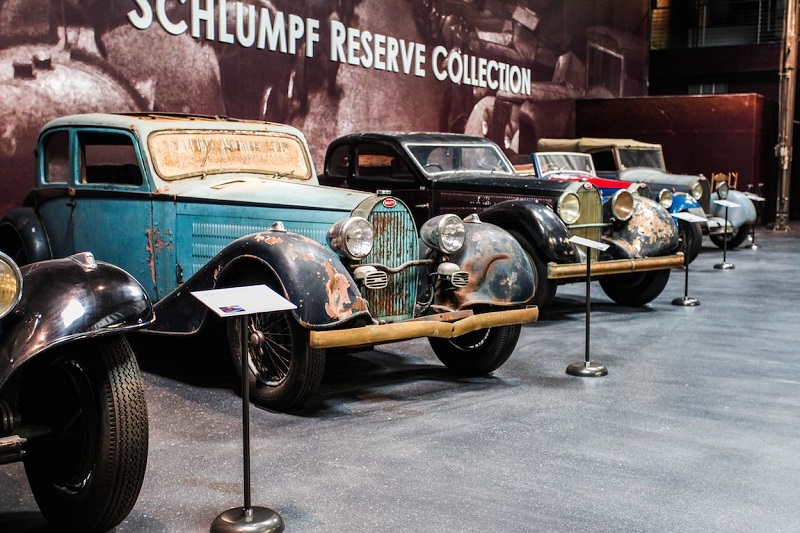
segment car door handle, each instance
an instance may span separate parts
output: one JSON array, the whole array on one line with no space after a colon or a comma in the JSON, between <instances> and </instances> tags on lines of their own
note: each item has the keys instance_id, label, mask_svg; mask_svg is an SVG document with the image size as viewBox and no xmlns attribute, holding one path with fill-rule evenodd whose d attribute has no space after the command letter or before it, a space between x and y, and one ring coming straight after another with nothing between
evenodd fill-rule
<instances>
[{"instance_id":1,"label":"car door handle","mask_svg":"<svg viewBox=\"0 0 800 533\"><path fill-rule=\"evenodd\" d=\"M428 203L424 203L422 204L417 204L413 206L416 208L422 208L426 209L429 208L429 204Z\"/></svg>"}]
</instances>

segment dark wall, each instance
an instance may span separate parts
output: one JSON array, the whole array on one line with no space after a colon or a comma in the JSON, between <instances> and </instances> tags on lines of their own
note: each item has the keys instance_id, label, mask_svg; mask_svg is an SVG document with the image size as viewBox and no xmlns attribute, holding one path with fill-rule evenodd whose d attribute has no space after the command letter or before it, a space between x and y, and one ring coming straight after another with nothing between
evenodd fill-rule
<instances>
[{"instance_id":1,"label":"dark wall","mask_svg":"<svg viewBox=\"0 0 800 533\"><path fill-rule=\"evenodd\" d=\"M776 142L777 104L757 94L728 94L724 95L646 97L609 100L580 100L576 102L576 132L578 136L623 137L662 144L668 170L678 173L703 174L708 177L717 172L739 172L739 190L750 190L767 195L764 221L774 219L776 191L778 177L773 148ZM792 184L795 190L800 184Z\"/></svg>"}]
</instances>

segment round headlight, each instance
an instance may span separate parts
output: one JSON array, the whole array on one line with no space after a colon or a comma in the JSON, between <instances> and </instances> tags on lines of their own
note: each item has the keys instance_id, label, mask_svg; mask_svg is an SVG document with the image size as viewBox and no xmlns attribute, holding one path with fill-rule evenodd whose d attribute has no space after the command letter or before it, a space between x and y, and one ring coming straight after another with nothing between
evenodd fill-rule
<instances>
[{"instance_id":1,"label":"round headlight","mask_svg":"<svg viewBox=\"0 0 800 533\"><path fill-rule=\"evenodd\" d=\"M569 192L560 197L557 206L557 215L567 224L573 224L579 219L580 215L581 207L579 198L575 193Z\"/></svg>"},{"instance_id":2,"label":"round headlight","mask_svg":"<svg viewBox=\"0 0 800 533\"><path fill-rule=\"evenodd\" d=\"M701 183L698 181L691 186L690 191L691 196L695 198L695 199L699 201L702 198L703 194L703 189Z\"/></svg>"},{"instance_id":3,"label":"round headlight","mask_svg":"<svg viewBox=\"0 0 800 533\"><path fill-rule=\"evenodd\" d=\"M720 199L725 199L728 197L729 191L729 186L727 182L728 181L723 181L718 184L716 191Z\"/></svg>"},{"instance_id":4,"label":"round headlight","mask_svg":"<svg viewBox=\"0 0 800 533\"><path fill-rule=\"evenodd\" d=\"M22 278L20 270L14 261L4 253L0 252L0 318L8 314L16 306L20 299L22 294Z\"/></svg>"},{"instance_id":5,"label":"round headlight","mask_svg":"<svg viewBox=\"0 0 800 533\"><path fill-rule=\"evenodd\" d=\"M627 190L619 190L610 198L611 206L612 215L618 220L623 221L629 220L632 215L633 211L633 195Z\"/></svg>"},{"instance_id":6,"label":"round headlight","mask_svg":"<svg viewBox=\"0 0 800 533\"><path fill-rule=\"evenodd\" d=\"M667 210L672 206L674 199L673 193L669 190L665 188L660 191L658 197L658 203Z\"/></svg>"},{"instance_id":7,"label":"round headlight","mask_svg":"<svg viewBox=\"0 0 800 533\"><path fill-rule=\"evenodd\" d=\"M352 217L336 222L330 229L328 233L328 241L332 249L339 254L355 260L360 260L367 256L372 249L374 241L374 231L371 223L362 217Z\"/></svg>"},{"instance_id":8,"label":"round headlight","mask_svg":"<svg viewBox=\"0 0 800 533\"><path fill-rule=\"evenodd\" d=\"M461 249L465 240L465 227L463 221L457 216L453 214L445 214L433 218L424 223L420 231L420 237L427 246L448 254L453 253Z\"/></svg>"}]
</instances>

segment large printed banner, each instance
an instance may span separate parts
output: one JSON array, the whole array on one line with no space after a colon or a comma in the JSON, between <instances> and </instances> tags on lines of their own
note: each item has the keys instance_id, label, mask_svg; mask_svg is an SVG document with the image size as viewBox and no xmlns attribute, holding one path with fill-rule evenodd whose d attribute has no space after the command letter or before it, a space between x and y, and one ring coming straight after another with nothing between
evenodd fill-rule
<instances>
[{"instance_id":1,"label":"large printed banner","mask_svg":"<svg viewBox=\"0 0 800 533\"><path fill-rule=\"evenodd\" d=\"M0 0L0 162L5 170L0 182L0 212L20 204L32 182L34 151L38 129L51 118L70 113L117 111L153 111L218 115L291 123L305 132L319 166L327 143L337 136L355 131L378 130L451 131L488 136L511 155L526 156L541 136L572 136L575 98L646 95L648 0L236 0Z\"/></svg>"}]
</instances>

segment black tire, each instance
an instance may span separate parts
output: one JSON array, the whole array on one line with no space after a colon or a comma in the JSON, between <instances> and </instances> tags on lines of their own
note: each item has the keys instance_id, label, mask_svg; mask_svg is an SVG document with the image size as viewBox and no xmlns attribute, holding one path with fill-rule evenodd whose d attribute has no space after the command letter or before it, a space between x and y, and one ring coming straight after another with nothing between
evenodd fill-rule
<instances>
[{"instance_id":1,"label":"black tire","mask_svg":"<svg viewBox=\"0 0 800 533\"><path fill-rule=\"evenodd\" d=\"M636 307L645 305L658 297L666 286L669 279L670 269L600 277L600 286L609 298L621 305Z\"/></svg>"},{"instance_id":2,"label":"black tire","mask_svg":"<svg viewBox=\"0 0 800 533\"><path fill-rule=\"evenodd\" d=\"M702 247L702 230L699 224L682 220L678 220L681 243L680 251L684 252L688 264L694 261L699 254Z\"/></svg>"},{"instance_id":3,"label":"black tire","mask_svg":"<svg viewBox=\"0 0 800 533\"><path fill-rule=\"evenodd\" d=\"M137 500L145 474L148 450L148 417L141 374L132 349L122 335L97 339L69 346L68 351L46 366L26 375L21 407L24 423L50 428L49 434L31 439L24 462L31 489L44 517L59 530L90 532L111 530L127 516Z\"/></svg>"},{"instance_id":4,"label":"black tire","mask_svg":"<svg viewBox=\"0 0 800 533\"><path fill-rule=\"evenodd\" d=\"M744 242L751 233L753 227L749 224L742 224L734 235L723 234L711 235L710 238L715 245L721 249L725 247L728 250L736 248ZM724 242L727 237L727 244Z\"/></svg>"},{"instance_id":5,"label":"black tire","mask_svg":"<svg viewBox=\"0 0 800 533\"><path fill-rule=\"evenodd\" d=\"M308 341L308 332L294 320L290 313L282 311L270 313L257 313L243 318L247 320L249 334L248 361L248 383L251 400L264 407L277 410L284 410L299 407L318 389L323 375L325 363L325 350L310 348ZM241 338L242 318L227 319L229 348L238 377L242 374Z\"/></svg>"},{"instance_id":6,"label":"black tire","mask_svg":"<svg viewBox=\"0 0 800 533\"><path fill-rule=\"evenodd\" d=\"M538 306L540 312L544 311L551 305L556 293L557 285L553 280L549 280L547 276L547 265L542 259L529 240L519 232L509 229L508 232L516 239L528 256L529 260L534 271L535 293L531 303Z\"/></svg>"},{"instance_id":7,"label":"black tire","mask_svg":"<svg viewBox=\"0 0 800 533\"><path fill-rule=\"evenodd\" d=\"M478 376L487 374L495 370L507 361L514 349L518 340L521 329L521 325L511 325L479 330L451 339L429 338L430 345L438 358L450 371L463 376Z\"/></svg>"}]
</instances>

